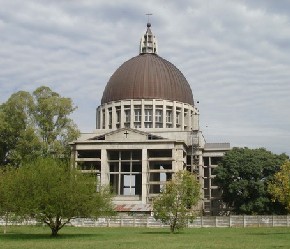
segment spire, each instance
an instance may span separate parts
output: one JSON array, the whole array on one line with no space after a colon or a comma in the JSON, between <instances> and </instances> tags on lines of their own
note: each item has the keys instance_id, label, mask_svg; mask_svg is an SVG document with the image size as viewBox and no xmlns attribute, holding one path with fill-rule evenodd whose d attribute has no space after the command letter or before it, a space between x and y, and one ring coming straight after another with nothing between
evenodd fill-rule
<instances>
[{"instance_id":1,"label":"spire","mask_svg":"<svg viewBox=\"0 0 290 249\"><path fill-rule=\"evenodd\" d=\"M157 40L155 36L153 34L150 28L151 26L151 24L148 19L147 28L147 29L145 33L142 37L140 43L140 54L145 53L157 54L158 50L157 45Z\"/></svg>"}]
</instances>

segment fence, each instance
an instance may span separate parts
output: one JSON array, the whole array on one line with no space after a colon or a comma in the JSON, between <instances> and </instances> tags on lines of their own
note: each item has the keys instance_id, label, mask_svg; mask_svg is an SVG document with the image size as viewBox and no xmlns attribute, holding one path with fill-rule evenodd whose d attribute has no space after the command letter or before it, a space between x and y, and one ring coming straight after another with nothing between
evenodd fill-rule
<instances>
[{"instance_id":1,"label":"fence","mask_svg":"<svg viewBox=\"0 0 290 249\"><path fill-rule=\"evenodd\" d=\"M188 222L187 227L192 228L217 227L290 227L290 216L201 216L203 217L198 217L191 222ZM139 217L115 216L117 217L105 218L99 218L98 220L86 219L74 219L71 223L72 226L87 227L152 227L168 227L152 217Z\"/></svg>"},{"instance_id":2,"label":"fence","mask_svg":"<svg viewBox=\"0 0 290 249\"><path fill-rule=\"evenodd\" d=\"M188 222L187 227L190 228L222 227L290 227L290 215L286 216L204 216L195 218L192 222ZM168 227L168 225L164 225L159 221L150 216L146 217L140 216L114 216L116 217L104 218L100 218L96 220L83 218L77 218L72 220L70 224L71 226L82 227L148 227L152 228L156 227ZM31 221L19 222L9 222L9 225L34 225L38 224L35 220L29 220ZM0 218L0 226L5 225L5 221Z\"/></svg>"}]
</instances>

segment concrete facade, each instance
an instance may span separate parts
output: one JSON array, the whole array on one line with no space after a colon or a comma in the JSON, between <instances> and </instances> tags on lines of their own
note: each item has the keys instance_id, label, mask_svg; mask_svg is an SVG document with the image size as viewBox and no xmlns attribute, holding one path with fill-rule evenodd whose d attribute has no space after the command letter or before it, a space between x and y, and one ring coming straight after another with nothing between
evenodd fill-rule
<instances>
[{"instance_id":1,"label":"concrete facade","mask_svg":"<svg viewBox=\"0 0 290 249\"><path fill-rule=\"evenodd\" d=\"M196 173L202 187L202 197L201 208L204 214L216 215L223 211L220 199L220 192L214 182L214 169L224 154L231 146L227 143L206 143L205 139L199 126L199 109L193 104L185 103L172 99L161 99L157 93L155 98L121 99L103 103L96 110L96 130L88 134L82 134L80 138L72 143L72 158L74 165L84 173L94 174L101 184L110 184L115 194L114 202L118 211L135 212L151 212L152 198L159 194L165 182L170 179L175 172L186 169ZM156 53L157 49L146 48L146 39L150 39L152 33L150 29L151 25L147 25L146 36L142 37L140 51L147 53ZM119 91L126 91L124 88ZM105 90L110 92L110 88ZM194 103L193 99L189 102Z\"/></svg>"}]
</instances>

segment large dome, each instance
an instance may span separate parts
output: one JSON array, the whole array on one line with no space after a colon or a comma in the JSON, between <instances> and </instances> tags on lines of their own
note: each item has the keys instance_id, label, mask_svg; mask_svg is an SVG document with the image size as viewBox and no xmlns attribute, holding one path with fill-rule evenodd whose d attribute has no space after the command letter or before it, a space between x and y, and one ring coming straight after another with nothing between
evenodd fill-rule
<instances>
[{"instance_id":1,"label":"large dome","mask_svg":"<svg viewBox=\"0 0 290 249\"><path fill-rule=\"evenodd\" d=\"M160 99L177 101L194 105L193 97L191 89L186 79L179 69L178 69L171 63L156 54L144 53L132 58L121 65L110 78L103 93L101 104L107 103L113 101L128 99Z\"/></svg>"}]
</instances>

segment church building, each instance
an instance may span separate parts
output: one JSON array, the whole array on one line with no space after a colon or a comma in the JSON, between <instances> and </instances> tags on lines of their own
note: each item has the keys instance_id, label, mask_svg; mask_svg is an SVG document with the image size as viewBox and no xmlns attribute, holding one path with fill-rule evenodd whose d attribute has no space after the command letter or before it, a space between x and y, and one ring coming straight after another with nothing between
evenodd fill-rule
<instances>
[{"instance_id":1,"label":"church building","mask_svg":"<svg viewBox=\"0 0 290 249\"><path fill-rule=\"evenodd\" d=\"M166 181L170 179L175 172L185 169L196 173L202 187L201 194L202 201L201 208L204 215L218 215L221 211L220 191L215 184L214 169L226 151L230 149L230 143L207 143L199 127L199 111L193 97L191 88L184 75L175 65L158 55L157 40L151 30L151 24L147 22L147 29L140 42L139 54L125 62L113 73L104 90L100 106L97 107L96 116L96 130L91 133L82 134L80 138L72 143L72 154L74 165L84 173L94 174L101 184L110 185L115 194L114 201L118 212L132 212L147 213L151 212L152 198L159 194Z\"/></svg>"}]
</instances>

